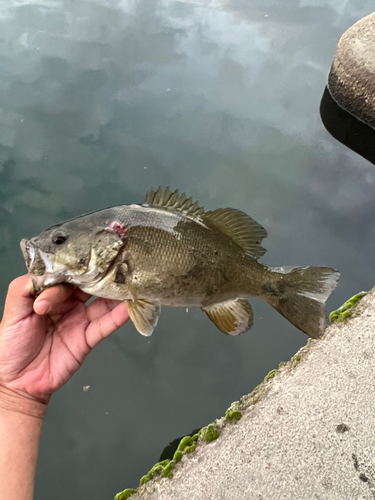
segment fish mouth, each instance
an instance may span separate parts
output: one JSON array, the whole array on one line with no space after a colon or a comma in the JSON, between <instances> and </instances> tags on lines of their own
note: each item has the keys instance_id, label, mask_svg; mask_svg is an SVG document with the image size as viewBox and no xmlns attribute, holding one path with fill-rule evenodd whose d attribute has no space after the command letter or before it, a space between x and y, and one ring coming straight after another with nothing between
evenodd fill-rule
<instances>
[{"instance_id":1,"label":"fish mouth","mask_svg":"<svg viewBox=\"0 0 375 500\"><path fill-rule=\"evenodd\" d=\"M49 274L53 273L53 255L48 253L44 252L33 245L32 241L23 239L20 244L24 259L29 273L35 276L43 276L47 273Z\"/></svg>"},{"instance_id":2,"label":"fish mouth","mask_svg":"<svg viewBox=\"0 0 375 500\"><path fill-rule=\"evenodd\" d=\"M28 240L24 239L22 239L20 243L21 250L26 264L27 269L29 272L30 267L31 267L35 257L35 251L34 247L29 246L29 244Z\"/></svg>"},{"instance_id":3,"label":"fish mouth","mask_svg":"<svg viewBox=\"0 0 375 500\"><path fill-rule=\"evenodd\" d=\"M29 240L23 239L20 244L21 249L26 265L28 272L31 276L34 287L35 296L39 294L46 288L62 281L60 277L54 275L53 254L47 253L39 249Z\"/></svg>"}]
</instances>

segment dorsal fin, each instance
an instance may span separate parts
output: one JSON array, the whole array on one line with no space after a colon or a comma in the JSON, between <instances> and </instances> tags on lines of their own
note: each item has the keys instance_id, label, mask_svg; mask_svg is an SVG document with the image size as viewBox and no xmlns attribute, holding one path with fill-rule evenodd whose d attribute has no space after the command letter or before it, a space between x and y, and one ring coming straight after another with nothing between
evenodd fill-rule
<instances>
[{"instance_id":1,"label":"dorsal fin","mask_svg":"<svg viewBox=\"0 0 375 500\"><path fill-rule=\"evenodd\" d=\"M151 189L147 192L145 202L146 205L155 206L169 210L176 210L190 216L200 216L204 215L204 208L199 206L198 202L193 203L192 198L187 198L185 194L180 195L177 189L172 193L168 186L165 190L159 186L157 190Z\"/></svg>"},{"instance_id":2,"label":"dorsal fin","mask_svg":"<svg viewBox=\"0 0 375 500\"><path fill-rule=\"evenodd\" d=\"M263 238L267 237L267 231L259 224L249 216L243 212L239 210L231 208L226 208L224 209L219 209L205 213L203 217L203 222L209 222L229 237L243 249L248 254L255 258L261 257L267 251L260 244Z\"/></svg>"}]
</instances>

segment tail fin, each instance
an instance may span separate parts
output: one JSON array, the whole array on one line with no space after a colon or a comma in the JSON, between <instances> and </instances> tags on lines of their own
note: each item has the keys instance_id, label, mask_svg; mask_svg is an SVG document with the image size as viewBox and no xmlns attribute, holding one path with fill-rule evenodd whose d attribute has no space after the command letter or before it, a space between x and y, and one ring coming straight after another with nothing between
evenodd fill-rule
<instances>
[{"instance_id":1,"label":"tail fin","mask_svg":"<svg viewBox=\"0 0 375 500\"><path fill-rule=\"evenodd\" d=\"M289 268L272 268L272 275L277 272L278 278L273 277L272 294L265 299L281 314L296 327L312 338L319 338L323 335L326 325L325 303L327 299L336 286L341 273L331 268L323 267Z\"/></svg>"}]
</instances>

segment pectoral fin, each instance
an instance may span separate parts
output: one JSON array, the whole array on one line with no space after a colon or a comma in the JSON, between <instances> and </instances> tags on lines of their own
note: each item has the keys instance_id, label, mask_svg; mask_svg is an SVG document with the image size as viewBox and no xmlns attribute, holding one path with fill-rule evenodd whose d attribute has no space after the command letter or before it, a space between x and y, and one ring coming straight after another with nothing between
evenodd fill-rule
<instances>
[{"instance_id":1,"label":"pectoral fin","mask_svg":"<svg viewBox=\"0 0 375 500\"><path fill-rule=\"evenodd\" d=\"M156 327L161 309L159 305L154 304L141 300L134 302L131 300L126 300L129 315L139 333L145 336L150 336L153 332L154 328Z\"/></svg>"},{"instance_id":2,"label":"pectoral fin","mask_svg":"<svg viewBox=\"0 0 375 500\"><path fill-rule=\"evenodd\" d=\"M216 326L225 334L236 335L246 332L253 326L253 311L251 305L245 299L237 299L220 303L202 309Z\"/></svg>"}]
</instances>

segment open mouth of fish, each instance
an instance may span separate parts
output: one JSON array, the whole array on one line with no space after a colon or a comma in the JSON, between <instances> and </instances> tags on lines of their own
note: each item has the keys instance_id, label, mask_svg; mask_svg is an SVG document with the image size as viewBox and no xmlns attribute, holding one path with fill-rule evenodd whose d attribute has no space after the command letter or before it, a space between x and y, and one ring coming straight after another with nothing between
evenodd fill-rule
<instances>
[{"instance_id":1,"label":"open mouth of fish","mask_svg":"<svg viewBox=\"0 0 375 500\"><path fill-rule=\"evenodd\" d=\"M23 239L20 244L21 248L26 264L28 270L30 274L37 276L42 276L46 273L53 273L53 263L52 261L53 255L42 251L34 247L30 240Z\"/></svg>"},{"instance_id":2,"label":"open mouth of fish","mask_svg":"<svg viewBox=\"0 0 375 500\"><path fill-rule=\"evenodd\" d=\"M23 239L20 244L27 269L32 278L35 294L39 294L44 289L50 286L66 281L66 274L62 272L56 272L54 264L54 255L43 251L37 248L33 245L32 240Z\"/></svg>"}]
</instances>

